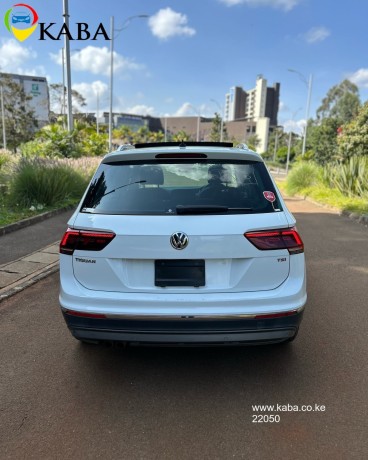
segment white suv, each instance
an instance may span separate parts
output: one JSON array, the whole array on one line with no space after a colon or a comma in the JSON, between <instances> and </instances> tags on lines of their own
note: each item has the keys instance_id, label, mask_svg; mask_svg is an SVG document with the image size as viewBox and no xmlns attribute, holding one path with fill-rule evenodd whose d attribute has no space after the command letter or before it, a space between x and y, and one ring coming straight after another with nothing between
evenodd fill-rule
<instances>
[{"instance_id":1,"label":"white suv","mask_svg":"<svg viewBox=\"0 0 368 460\"><path fill-rule=\"evenodd\" d=\"M69 226L60 244L61 307L66 322L74 338L86 342L110 341L137 344L240 344L291 341L297 334L306 300L305 260L303 243L295 227L295 219L287 209L260 156L243 145L233 148L231 143L188 143L143 144L122 147L104 157L76 211L68 222Z\"/></svg>"}]
</instances>

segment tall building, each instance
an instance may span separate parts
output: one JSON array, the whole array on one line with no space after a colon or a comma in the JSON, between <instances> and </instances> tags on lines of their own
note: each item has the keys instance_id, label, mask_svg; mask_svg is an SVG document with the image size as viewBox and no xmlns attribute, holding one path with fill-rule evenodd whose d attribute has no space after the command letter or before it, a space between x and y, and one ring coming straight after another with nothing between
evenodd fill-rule
<instances>
[{"instance_id":1,"label":"tall building","mask_svg":"<svg viewBox=\"0 0 368 460\"><path fill-rule=\"evenodd\" d=\"M246 99L247 96L245 91L241 87L235 86L236 87L231 87L229 92L226 96L225 109L225 115L224 117L225 121L229 121L244 118L244 114Z\"/></svg>"},{"instance_id":2,"label":"tall building","mask_svg":"<svg viewBox=\"0 0 368 460\"><path fill-rule=\"evenodd\" d=\"M271 87L267 87L267 81L261 74L257 78L255 87L249 90L245 90L240 86L231 87L229 92L225 97L225 113L224 120L228 122L240 119L244 119L250 121L256 121L261 118L266 117L270 119L270 126L276 126L279 102L280 83L276 83Z\"/></svg>"},{"instance_id":3,"label":"tall building","mask_svg":"<svg viewBox=\"0 0 368 460\"><path fill-rule=\"evenodd\" d=\"M30 109L34 110L34 115L38 123L38 126L41 127L49 123L50 107L49 92L47 80L45 77L31 76L12 74L3 74L10 77L23 88L26 95L32 97L27 103Z\"/></svg>"}]
</instances>

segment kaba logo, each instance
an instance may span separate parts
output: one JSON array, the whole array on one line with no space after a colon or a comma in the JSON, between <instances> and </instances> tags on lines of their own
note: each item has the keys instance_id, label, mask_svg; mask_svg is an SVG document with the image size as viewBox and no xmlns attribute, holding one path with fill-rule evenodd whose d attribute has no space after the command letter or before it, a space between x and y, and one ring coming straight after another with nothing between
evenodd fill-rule
<instances>
[{"instance_id":1,"label":"kaba logo","mask_svg":"<svg viewBox=\"0 0 368 460\"><path fill-rule=\"evenodd\" d=\"M48 38L52 40L60 40L62 36L67 36L69 40L97 40L98 36L102 35L105 40L111 40L106 31L102 23L99 24L94 33L90 33L89 26L87 23L82 22L80 23L76 23L77 29L77 34L75 39L66 24L63 25L57 33L54 27L57 23L39 23L40 27L40 36L39 40L45 40ZM49 30L53 27L53 31ZM54 34L53 36L52 31Z\"/></svg>"},{"instance_id":2,"label":"kaba logo","mask_svg":"<svg viewBox=\"0 0 368 460\"><path fill-rule=\"evenodd\" d=\"M106 40L111 40L106 31L102 23L99 24L94 32L90 32L88 23L81 22L76 24L77 29L75 34L73 36L67 25L63 24L59 30L57 31L56 23L44 23L38 22L39 17L35 9L28 4L18 3L8 10L6 12L4 18L5 25L8 31L14 35L19 41L23 41L29 37L36 29L38 24L40 25L40 33L39 40L43 41L47 39L56 40L60 40L62 36L67 36L69 40L96 40L100 35Z\"/></svg>"}]
</instances>

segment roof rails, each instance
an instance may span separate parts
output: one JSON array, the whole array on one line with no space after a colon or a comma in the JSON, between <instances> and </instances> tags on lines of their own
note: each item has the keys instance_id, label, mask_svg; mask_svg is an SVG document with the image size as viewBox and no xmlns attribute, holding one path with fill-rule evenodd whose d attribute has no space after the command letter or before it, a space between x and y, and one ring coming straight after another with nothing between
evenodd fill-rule
<instances>
[{"instance_id":1,"label":"roof rails","mask_svg":"<svg viewBox=\"0 0 368 460\"><path fill-rule=\"evenodd\" d=\"M235 148L246 150L250 150L247 144L243 143L241 143L237 145L236 146Z\"/></svg>"},{"instance_id":2,"label":"roof rails","mask_svg":"<svg viewBox=\"0 0 368 460\"><path fill-rule=\"evenodd\" d=\"M205 147L229 147L227 148L233 147L233 143L229 142L207 142L185 141L181 141L179 142L168 142L146 143L139 143L134 145L136 149L142 148L157 147L181 147L183 148L192 146Z\"/></svg>"},{"instance_id":3,"label":"roof rails","mask_svg":"<svg viewBox=\"0 0 368 460\"><path fill-rule=\"evenodd\" d=\"M129 150L134 148L134 145L130 144L122 144L124 145L120 145L117 149L117 151L120 151Z\"/></svg>"}]
</instances>

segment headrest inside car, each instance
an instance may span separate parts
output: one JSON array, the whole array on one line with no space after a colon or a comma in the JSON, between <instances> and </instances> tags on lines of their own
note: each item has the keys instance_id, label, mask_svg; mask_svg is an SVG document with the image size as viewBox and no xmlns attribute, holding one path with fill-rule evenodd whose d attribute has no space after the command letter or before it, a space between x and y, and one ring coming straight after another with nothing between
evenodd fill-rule
<instances>
[{"instance_id":1,"label":"headrest inside car","mask_svg":"<svg viewBox=\"0 0 368 460\"><path fill-rule=\"evenodd\" d=\"M164 176L162 168L159 166L151 165L153 166L142 166L140 169L140 180L144 180L146 184L150 184L161 185L164 183Z\"/></svg>"}]
</instances>

